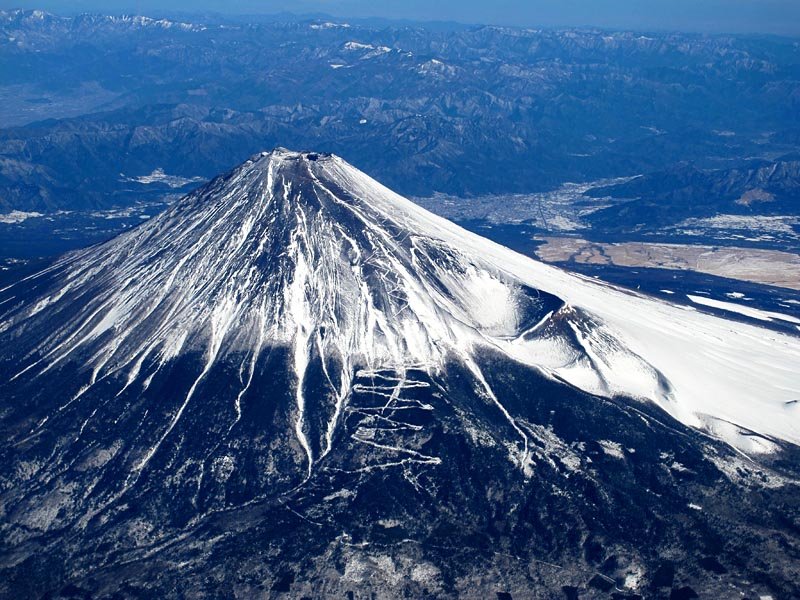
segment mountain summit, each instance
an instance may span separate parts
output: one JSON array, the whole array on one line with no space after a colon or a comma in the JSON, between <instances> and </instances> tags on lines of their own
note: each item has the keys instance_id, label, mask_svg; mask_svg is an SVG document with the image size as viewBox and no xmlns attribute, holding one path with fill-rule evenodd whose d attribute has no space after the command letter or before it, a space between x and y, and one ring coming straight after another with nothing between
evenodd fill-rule
<instances>
[{"instance_id":1,"label":"mountain summit","mask_svg":"<svg viewBox=\"0 0 800 600\"><path fill-rule=\"evenodd\" d=\"M214 571L247 596L260 589L300 594L313 581L326 581L327 593L366 590L401 582L409 593L458 594L472 577L483 576L485 592L546 586L614 586L630 594L660 583L669 552L667 538L696 518L707 528L677 554L691 562L746 512L748 521L735 527L758 540L777 501L768 495L741 509L748 486L794 487L796 475L782 461L800 442L800 339L684 309L543 265L466 231L396 195L336 156L280 149L260 154L179 201L168 211L109 242L66 256L44 271L0 291L0 426L7 440L0 475L7 592L48 592L67 582L112 594L124 572L136 594L200 594L202 574ZM159 568L188 560L197 575L179 583ZM778 555L771 590L797 589ZM506 554L534 567L500 579ZM469 567L447 557L443 543L479 558ZM696 572L678 564L679 577L697 587ZM25 578L31 570L50 571L56 563L63 567L34 582ZM701 517L704 498L714 505Z\"/></svg>"}]
</instances>

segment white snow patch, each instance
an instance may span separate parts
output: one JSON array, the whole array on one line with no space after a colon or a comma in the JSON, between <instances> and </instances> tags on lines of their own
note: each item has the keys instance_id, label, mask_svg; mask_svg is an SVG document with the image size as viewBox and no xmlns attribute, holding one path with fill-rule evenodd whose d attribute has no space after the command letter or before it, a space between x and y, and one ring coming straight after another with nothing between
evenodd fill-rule
<instances>
[{"instance_id":1,"label":"white snow patch","mask_svg":"<svg viewBox=\"0 0 800 600\"><path fill-rule=\"evenodd\" d=\"M326 22L322 23L316 23L309 25L310 29L315 30L335 29L340 28L346 29L351 27L351 25L347 23L341 23Z\"/></svg>"},{"instance_id":2,"label":"white snow patch","mask_svg":"<svg viewBox=\"0 0 800 600\"><path fill-rule=\"evenodd\" d=\"M377 521L377 524L384 528L389 529L398 527L402 524L400 520L394 519L381 519Z\"/></svg>"},{"instance_id":3,"label":"white snow patch","mask_svg":"<svg viewBox=\"0 0 800 600\"><path fill-rule=\"evenodd\" d=\"M153 170L150 174L127 179L146 185L157 183L165 184L171 188L179 188L192 183L202 182L205 179L201 177L184 177L166 174L163 169L159 167Z\"/></svg>"},{"instance_id":4,"label":"white snow patch","mask_svg":"<svg viewBox=\"0 0 800 600\"><path fill-rule=\"evenodd\" d=\"M795 231L793 225L800 223L800 218L791 215L783 216L739 215L722 214L706 218L690 218L679 224L677 228L702 228L732 230L746 230L793 235Z\"/></svg>"},{"instance_id":5,"label":"white snow patch","mask_svg":"<svg viewBox=\"0 0 800 600\"><path fill-rule=\"evenodd\" d=\"M349 41L344 44L343 48L347 51L367 51L359 58L362 60L373 58L385 54L389 53L393 50L386 46L375 46L354 41Z\"/></svg>"},{"instance_id":6,"label":"white snow patch","mask_svg":"<svg viewBox=\"0 0 800 600\"><path fill-rule=\"evenodd\" d=\"M9 213L4 214L0 214L0 223L7 224L16 224L21 223L28 219L45 216L41 213L37 212L29 212L14 210Z\"/></svg>"},{"instance_id":7,"label":"white snow patch","mask_svg":"<svg viewBox=\"0 0 800 600\"><path fill-rule=\"evenodd\" d=\"M800 319L789 315L785 315L781 313L766 311L738 304L716 300L699 296L686 295L692 302L702 305L732 312L755 319L763 321L768 321L779 320L795 324L800 324Z\"/></svg>"},{"instance_id":8,"label":"white snow patch","mask_svg":"<svg viewBox=\"0 0 800 600\"><path fill-rule=\"evenodd\" d=\"M619 459L625 459L625 457L621 444L608 440L599 440L598 442L606 455Z\"/></svg>"},{"instance_id":9,"label":"white snow patch","mask_svg":"<svg viewBox=\"0 0 800 600\"><path fill-rule=\"evenodd\" d=\"M344 44L344 49L349 51L362 50L374 50L375 46L354 41L349 41Z\"/></svg>"},{"instance_id":10,"label":"white snow patch","mask_svg":"<svg viewBox=\"0 0 800 600\"><path fill-rule=\"evenodd\" d=\"M637 565L633 565L627 570L623 584L624 588L635 591L639 589L645 572L641 566Z\"/></svg>"},{"instance_id":11,"label":"white snow patch","mask_svg":"<svg viewBox=\"0 0 800 600\"><path fill-rule=\"evenodd\" d=\"M339 499L344 499L351 498L356 496L356 492L353 491L346 488L343 488L333 493L328 495L323 498L323 501L328 502L332 500Z\"/></svg>"},{"instance_id":12,"label":"white snow patch","mask_svg":"<svg viewBox=\"0 0 800 600\"><path fill-rule=\"evenodd\" d=\"M701 416L705 429L711 434L724 440L734 447L748 455L769 454L778 450L778 446L772 441L762 436L747 430L727 421L708 416Z\"/></svg>"}]
</instances>

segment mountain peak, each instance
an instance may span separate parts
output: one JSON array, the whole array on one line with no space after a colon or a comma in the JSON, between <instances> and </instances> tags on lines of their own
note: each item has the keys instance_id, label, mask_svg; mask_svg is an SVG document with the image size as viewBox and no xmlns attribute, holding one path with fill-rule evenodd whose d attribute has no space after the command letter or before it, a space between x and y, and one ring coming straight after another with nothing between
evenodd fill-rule
<instances>
[{"instance_id":1,"label":"mountain peak","mask_svg":"<svg viewBox=\"0 0 800 600\"><path fill-rule=\"evenodd\" d=\"M263 151L253 155L243 163L228 173L217 178L211 185L213 192L201 194L206 198L219 199L238 202L245 198L257 204L266 200L277 205L286 202L316 203L318 199L315 190L319 192L319 178L326 168L353 169L340 158L335 155L310 151L294 151L279 146L271 151ZM287 212L284 217L292 218Z\"/></svg>"},{"instance_id":2,"label":"mountain peak","mask_svg":"<svg viewBox=\"0 0 800 600\"><path fill-rule=\"evenodd\" d=\"M430 378L443 371L450 360L459 362L499 414L510 460L530 473L528 436L490 390L472 353L477 347L524 341L564 306L558 298L515 281L476 254L447 244L436 231L455 227L394 194L335 156L278 149L256 156L183 199L160 216L102 246L70 256L54 267L58 283L42 281L39 299L6 314L0 332L31 342L11 380L46 376L79 363L81 383L57 412L76 406L101 386L114 385L117 395L150 393L151 386L174 369L175 360L187 354L202 356L199 369L171 416L151 429L158 434L130 454L135 478L179 439L173 431L192 417L197 389L210 385L209 374L226 364L239 364L240 392L230 405L229 428L237 427L246 411L244 402L260 360L278 347L289 353L294 397L283 409L293 414L293 433L303 453L307 476L331 449L359 373L381 373L398 381L386 397L386 411L410 401L402 394L410 369ZM322 377L331 385L324 404L309 415L306 382ZM54 311L69 315L69 325L54 334L44 322Z\"/></svg>"},{"instance_id":3,"label":"mountain peak","mask_svg":"<svg viewBox=\"0 0 800 600\"><path fill-rule=\"evenodd\" d=\"M17 572L26 578L43 553L79 572L98 574L97 564L131 565L189 543L178 562L226 555L231 572L251 560L286 567L286 561L316 556L328 566L341 550L345 573L362 573L374 547L385 557L385 540L413 534L446 549L477 542L481 548L570 548L574 556L585 556L590 538L565 533L563 523L621 523L601 540L618 557L649 556L653 543L640 532L676 528L686 540L701 518L725 535L741 536L756 495L717 481L781 486L784 474L758 466L706 434L722 439L748 455L796 451L783 442L800 443L799 338L726 321L565 272L521 256L427 212L387 189L338 157L278 150L258 155L189 195L158 216L99 246L77 252L0 292L0 427L7 441L0 467L2 499ZM416 566L422 555L415 543L407 562ZM691 486L673 483L673 474L695 479ZM246 558L253 539L268 545ZM455 532L454 540L439 545L441 532ZM593 559L586 578L596 576L598 561ZM763 531L774 531L770 508ZM512 519L512 525L496 528L497 519ZM662 540L680 539L668 529Z\"/></svg>"},{"instance_id":4,"label":"mountain peak","mask_svg":"<svg viewBox=\"0 0 800 600\"><path fill-rule=\"evenodd\" d=\"M240 167L200 188L154 219L102 245L69 255L44 272L0 293L0 341L18 348L9 378L13 383L77 368L75 386L54 415L43 415L45 425L66 414L103 388L122 398L134 392L141 398L174 370L181 356L196 356L200 363L181 376L190 383L167 416L153 422L147 435L128 454L134 479L156 458L170 455L195 409L197 391L214 384L210 374L233 364L241 385L225 410L229 431L241 426L260 363L277 348L287 354L291 401L280 409L289 416L307 477L332 448L360 373L381 374L397 384L383 387L387 411L408 402L409 372L428 387L456 364L501 422L496 441L508 449L508 458L526 473L531 473L531 433L515 418L489 384L480 362L487 353L533 368L547 378L605 397L625 396L653 401L682 422L712 432L749 453L775 450L774 438L800 442L796 415L787 416L785 404L798 396L800 385L794 366L800 353L799 341L737 324L734 332L722 321L575 276L531 260L470 233L397 195L334 155L278 149L253 156ZM769 376L760 381L736 368L742 354L757 352L761 363L773 365ZM307 393L312 381L327 388L322 404L311 411ZM697 382L710 368L715 374L699 392Z\"/></svg>"},{"instance_id":5,"label":"mountain peak","mask_svg":"<svg viewBox=\"0 0 800 600\"><path fill-rule=\"evenodd\" d=\"M311 162L343 160L334 154L311 151L298 151L292 150L282 147L277 147L270 151L263 151L253 155L239 167L239 169L258 168L265 169L272 162L280 163L284 162L289 163L298 163L302 164Z\"/></svg>"},{"instance_id":6,"label":"mountain peak","mask_svg":"<svg viewBox=\"0 0 800 600\"><path fill-rule=\"evenodd\" d=\"M265 159L268 161L316 161L322 159L327 159L336 158L335 155L328 153L322 153L311 151L295 151L279 146L270 151L262 151L252 156L245 164L252 163L264 164Z\"/></svg>"},{"instance_id":7,"label":"mountain peak","mask_svg":"<svg viewBox=\"0 0 800 600\"><path fill-rule=\"evenodd\" d=\"M288 149L284 147L278 146L270 152L265 151L260 153L260 157L272 157L285 160L303 160L316 161L320 159L333 158L336 156L330 153L322 153L308 150L302 151L296 151Z\"/></svg>"}]
</instances>

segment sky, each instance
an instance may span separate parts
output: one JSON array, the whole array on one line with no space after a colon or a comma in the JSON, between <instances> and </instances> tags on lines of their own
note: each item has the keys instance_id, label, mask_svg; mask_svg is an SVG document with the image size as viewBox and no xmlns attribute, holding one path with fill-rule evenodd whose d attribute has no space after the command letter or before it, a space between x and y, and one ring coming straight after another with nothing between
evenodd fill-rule
<instances>
[{"instance_id":1,"label":"sky","mask_svg":"<svg viewBox=\"0 0 800 600\"><path fill-rule=\"evenodd\" d=\"M232 14L267 14L290 12L297 14L322 13L345 18L374 17L420 21L452 21L471 24L519 25L528 27L585 26L647 30L672 30L714 32L744 32L800 35L800 0L223 0L0 0L1 8L41 8L58 13L91 12L153 14L168 11L196 12L209 11Z\"/></svg>"}]
</instances>

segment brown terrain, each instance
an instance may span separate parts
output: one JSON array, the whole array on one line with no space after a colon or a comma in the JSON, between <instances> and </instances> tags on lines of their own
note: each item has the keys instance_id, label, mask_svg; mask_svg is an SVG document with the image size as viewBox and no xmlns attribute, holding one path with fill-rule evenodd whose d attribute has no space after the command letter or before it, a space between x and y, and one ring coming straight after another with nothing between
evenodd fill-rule
<instances>
[{"instance_id":1,"label":"brown terrain","mask_svg":"<svg viewBox=\"0 0 800 600\"><path fill-rule=\"evenodd\" d=\"M543 261L557 263L572 262L576 263L685 270L690 270L713 275L746 281L800 290L800 256L785 252L760 249L634 242L618 243L591 242L580 238L556 237L542 238L545 243L538 248L537 255Z\"/></svg>"}]
</instances>

